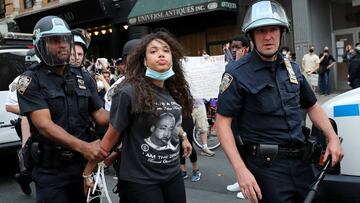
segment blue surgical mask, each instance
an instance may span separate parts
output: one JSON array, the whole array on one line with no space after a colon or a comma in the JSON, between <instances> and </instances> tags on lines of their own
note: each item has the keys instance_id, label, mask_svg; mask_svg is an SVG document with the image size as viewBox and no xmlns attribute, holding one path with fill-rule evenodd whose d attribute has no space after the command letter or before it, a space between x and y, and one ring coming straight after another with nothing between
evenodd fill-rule
<instances>
[{"instance_id":1,"label":"blue surgical mask","mask_svg":"<svg viewBox=\"0 0 360 203\"><path fill-rule=\"evenodd\" d=\"M151 69L152 68L150 68L146 66L147 70L146 69L145 76L146 76L153 79L158 80L164 81L169 78L173 76L175 74L172 68L172 66L166 71L161 73Z\"/></svg>"}]
</instances>

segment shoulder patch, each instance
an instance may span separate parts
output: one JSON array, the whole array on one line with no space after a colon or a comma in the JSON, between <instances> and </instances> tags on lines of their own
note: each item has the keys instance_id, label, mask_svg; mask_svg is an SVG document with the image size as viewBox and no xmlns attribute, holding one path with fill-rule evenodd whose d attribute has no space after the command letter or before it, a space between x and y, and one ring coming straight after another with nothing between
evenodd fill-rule
<instances>
[{"instance_id":1,"label":"shoulder patch","mask_svg":"<svg viewBox=\"0 0 360 203\"><path fill-rule=\"evenodd\" d=\"M220 89L220 94L222 94L230 85L233 79L233 76L227 73L226 72L223 76L219 89Z\"/></svg>"},{"instance_id":2,"label":"shoulder patch","mask_svg":"<svg viewBox=\"0 0 360 203\"><path fill-rule=\"evenodd\" d=\"M31 82L32 78L28 76L24 75L21 75L19 78L18 82L16 86L17 91L21 94L25 94L24 93L26 90L28 86Z\"/></svg>"}]
</instances>

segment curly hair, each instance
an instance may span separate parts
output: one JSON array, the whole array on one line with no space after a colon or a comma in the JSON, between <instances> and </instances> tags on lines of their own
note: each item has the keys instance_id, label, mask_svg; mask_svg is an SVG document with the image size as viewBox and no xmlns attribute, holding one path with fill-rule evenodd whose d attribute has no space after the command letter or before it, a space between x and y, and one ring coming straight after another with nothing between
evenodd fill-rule
<instances>
[{"instance_id":1,"label":"curly hair","mask_svg":"<svg viewBox=\"0 0 360 203\"><path fill-rule=\"evenodd\" d=\"M128 56L127 60L125 78L121 85L130 84L135 88L136 107L136 111L140 112L141 111L155 113L155 107L154 103L158 101L158 98L154 90L154 85L151 78L145 76L146 67L144 65L144 61L147 47L153 40L160 39L166 42L170 46L173 64L172 67L175 75L164 81L164 85L168 90L170 94L174 99L182 108L183 114L188 116L191 115L193 104L193 98L190 91L189 85L185 78L182 64L180 60L184 58L183 49L179 42L173 37L169 33L160 31L161 32L151 33L143 37L140 42Z\"/></svg>"}]
</instances>

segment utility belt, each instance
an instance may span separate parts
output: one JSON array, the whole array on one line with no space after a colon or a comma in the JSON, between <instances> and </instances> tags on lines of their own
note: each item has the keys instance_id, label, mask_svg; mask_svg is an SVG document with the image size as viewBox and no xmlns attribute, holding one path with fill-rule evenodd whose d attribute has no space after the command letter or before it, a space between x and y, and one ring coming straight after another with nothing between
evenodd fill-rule
<instances>
[{"instance_id":1,"label":"utility belt","mask_svg":"<svg viewBox=\"0 0 360 203\"><path fill-rule=\"evenodd\" d=\"M48 144L50 145L43 144L39 142L33 142L31 145L31 149L30 149L32 161L33 165L51 169L57 169L72 163L81 163L85 161L83 157L80 154L70 150L64 148L60 146L54 145Z\"/></svg>"},{"instance_id":2,"label":"utility belt","mask_svg":"<svg viewBox=\"0 0 360 203\"><path fill-rule=\"evenodd\" d=\"M246 157L248 157L254 160L261 160L261 161L264 165L271 166L273 161L279 159L291 159L302 160L304 156L305 152L305 150L304 146L300 146L292 147L278 145L264 144L251 144L245 143L244 148L245 153Z\"/></svg>"}]
</instances>

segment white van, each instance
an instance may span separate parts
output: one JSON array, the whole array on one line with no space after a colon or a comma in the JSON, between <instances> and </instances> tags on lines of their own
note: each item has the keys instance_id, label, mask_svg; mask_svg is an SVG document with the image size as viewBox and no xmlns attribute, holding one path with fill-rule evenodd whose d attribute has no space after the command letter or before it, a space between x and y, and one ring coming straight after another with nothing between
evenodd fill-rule
<instances>
[{"instance_id":1,"label":"white van","mask_svg":"<svg viewBox=\"0 0 360 203\"><path fill-rule=\"evenodd\" d=\"M328 117L334 121L338 135L343 138L342 145L345 155L339 166L331 169L325 177L323 182L320 186L320 202L335 202L344 203L342 202L360 203L360 88L358 88L339 95L325 102L322 106ZM313 128L312 133L320 133L322 132Z\"/></svg>"},{"instance_id":2,"label":"white van","mask_svg":"<svg viewBox=\"0 0 360 203\"><path fill-rule=\"evenodd\" d=\"M20 34L21 37L27 36L27 38L19 38L16 33L11 33L9 37L8 33L6 36L0 34L0 149L2 150L10 148L18 148L21 144L20 139L10 121L17 118L17 115L10 113L5 110L5 104L9 88L9 84L19 75L25 70L25 59L26 53L30 50L31 46L31 36L29 35Z\"/></svg>"}]
</instances>

